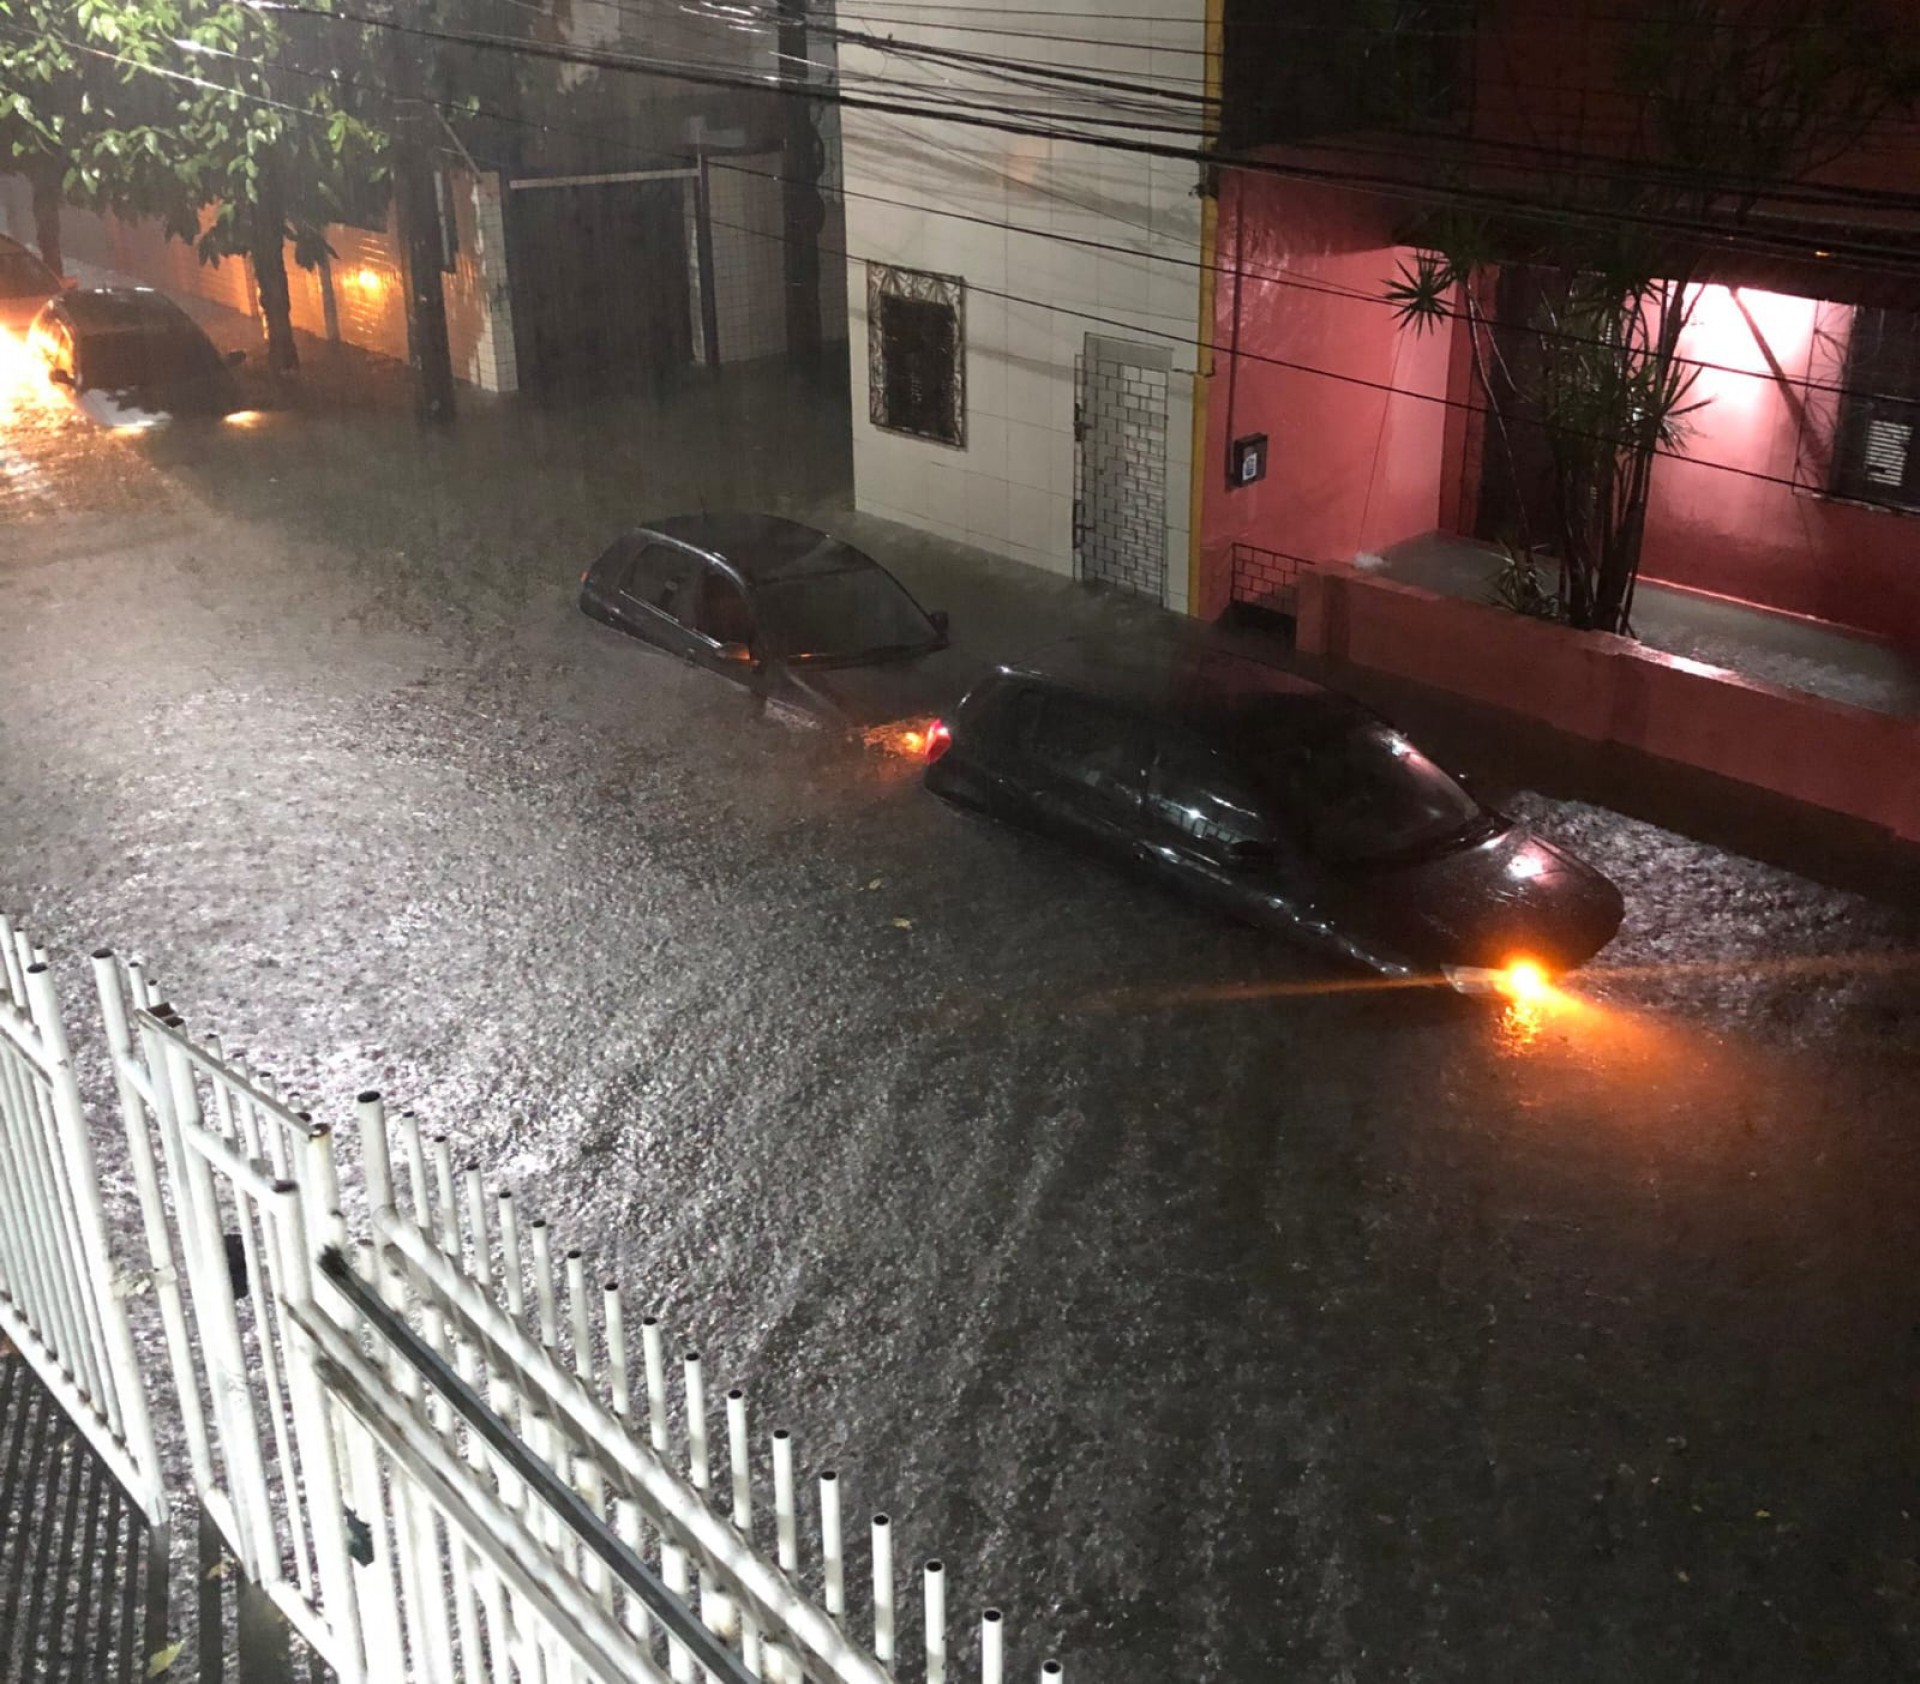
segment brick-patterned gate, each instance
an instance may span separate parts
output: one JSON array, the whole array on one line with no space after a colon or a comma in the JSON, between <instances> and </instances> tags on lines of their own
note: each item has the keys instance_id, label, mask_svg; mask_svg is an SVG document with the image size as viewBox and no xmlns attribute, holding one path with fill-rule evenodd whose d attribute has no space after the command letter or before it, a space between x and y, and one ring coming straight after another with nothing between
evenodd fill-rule
<instances>
[{"instance_id":1,"label":"brick-patterned gate","mask_svg":"<svg viewBox=\"0 0 1920 1684\"><path fill-rule=\"evenodd\" d=\"M1075 544L1079 577L1107 583L1165 602L1167 577L1167 491L1169 351L1088 334L1078 366Z\"/></svg>"}]
</instances>

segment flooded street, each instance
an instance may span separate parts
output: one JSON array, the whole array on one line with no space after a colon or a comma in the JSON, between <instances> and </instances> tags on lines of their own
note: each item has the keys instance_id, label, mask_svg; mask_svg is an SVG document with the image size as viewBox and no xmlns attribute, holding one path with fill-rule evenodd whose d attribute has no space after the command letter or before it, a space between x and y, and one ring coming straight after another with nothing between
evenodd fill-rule
<instances>
[{"instance_id":1,"label":"flooded street","mask_svg":"<svg viewBox=\"0 0 1920 1684\"><path fill-rule=\"evenodd\" d=\"M454 432L423 438L395 403L290 407L245 426L106 436L16 389L0 452L0 903L47 940L70 987L98 943L146 956L171 1002L339 1122L364 1086L418 1112L591 1256L797 1436L804 1459L848 1469L848 1513L888 1508L904 1560L943 1555L955 1608L1006 1607L1022 1674L1056 1651L1077 1680L1887 1679L1920 1671L1920 1223L1920 919L1617 815L1521 792L1512 804L1624 885L1627 926L1567 996L1512 1009L1360 983L1307 954L940 805L904 767L754 716L742 694L580 615L578 574L621 526L677 509L755 506L812 517L868 545L980 654L1008 654L1056 627L1133 631L1148 615L1010 567L983 574L938 540L849 515L845 394L751 368L661 399L553 412L473 397Z\"/></svg>"}]
</instances>

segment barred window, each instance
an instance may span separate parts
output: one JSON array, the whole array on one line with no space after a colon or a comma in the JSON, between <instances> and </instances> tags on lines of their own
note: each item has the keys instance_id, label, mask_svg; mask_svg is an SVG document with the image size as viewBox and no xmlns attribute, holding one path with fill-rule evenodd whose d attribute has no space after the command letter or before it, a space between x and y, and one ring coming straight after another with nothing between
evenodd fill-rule
<instances>
[{"instance_id":1,"label":"barred window","mask_svg":"<svg viewBox=\"0 0 1920 1684\"><path fill-rule=\"evenodd\" d=\"M875 426L965 448L964 361L964 284L959 278L868 264L870 418Z\"/></svg>"},{"instance_id":2,"label":"barred window","mask_svg":"<svg viewBox=\"0 0 1920 1684\"><path fill-rule=\"evenodd\" d=\"M1837 493L1920 511L1920 331L1920 315L1891 309L1861 308L1855 312L1839 419L1833 489Z\"/></svg>"}]
</instances>

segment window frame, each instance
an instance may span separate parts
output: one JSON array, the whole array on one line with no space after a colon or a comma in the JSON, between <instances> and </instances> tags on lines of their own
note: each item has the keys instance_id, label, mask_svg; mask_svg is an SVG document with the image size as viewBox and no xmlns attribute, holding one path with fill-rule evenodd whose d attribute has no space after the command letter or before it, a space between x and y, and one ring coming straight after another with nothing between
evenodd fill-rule
<instances>
[{"instance_id":1,"label":"window frame","mask_svg":"<svg viewBox=\"0 0 1920 1684\"><path fill-rule=\"evenodd\" d=\"M965 280L961 277L867 262L869 420L878 429L963 451L967 448L966 339ZM884 323L885 303L890 299L942 306L952 312L954 335L950 428L932 432L904 424L892 417L888 400L889 361Z\"/></svg>"},{"instance_id":2,"label":"window frame","mask_svg":"<svg viewBox=\"0 0 1920 1684\"><path fill-rule=\"evenodd\" d=\"M1836 412L1827 493L1834 498L1868 504L1894 513L1920 514L1920 314L1868 305L1855 307ZM1890 485L1870 478L1866 458L1868 433L1874 423L1883 421L1908 428L1900 485ZM1885 340L1885 317L1904 316L1910 353L1903 380L1867 364L1865 325L1870 315L1882 318L1875 351ZM1877 388L1904 384L1910 396Z\"/></svg>"},{"instance_id":3,"label":"window frame","mask_svg":"<svg viewBox=\"0 0 1920 1684\"><path fill-rule=\"evenodd\" d=\"M699 580L704 558L681 546L661 538L638 537L618 560L619 576L613 590L636 607L690 631L694 629L680 612L680 600L689 585ZM663 605L640 593L636 586L637 575L649 553L656 550L678 562L683 570L678 592L671 607Z\"/></svg>"}]
</instances>

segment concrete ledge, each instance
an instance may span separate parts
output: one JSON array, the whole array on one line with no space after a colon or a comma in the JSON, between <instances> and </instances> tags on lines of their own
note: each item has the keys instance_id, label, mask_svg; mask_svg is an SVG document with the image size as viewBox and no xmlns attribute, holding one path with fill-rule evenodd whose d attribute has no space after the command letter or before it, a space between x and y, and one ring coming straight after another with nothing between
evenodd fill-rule
<instances>
[{"instance_id":1,"label":"concrete ledge","mask_svg":"<svg viewBox=\"0 0 1920 1684\"><path fill-rule=\"evenodd\" d=\"M1906 841L1920 841L1920 721L1877 713L1760 682L1609 634L1576 631L1334 566L1303 569L1299 581L1296 644L1303 653L1384 673L1540 721L1589 742L1621 744L1649 755L1875 824Z\"/></svg>"}]
</instances>

